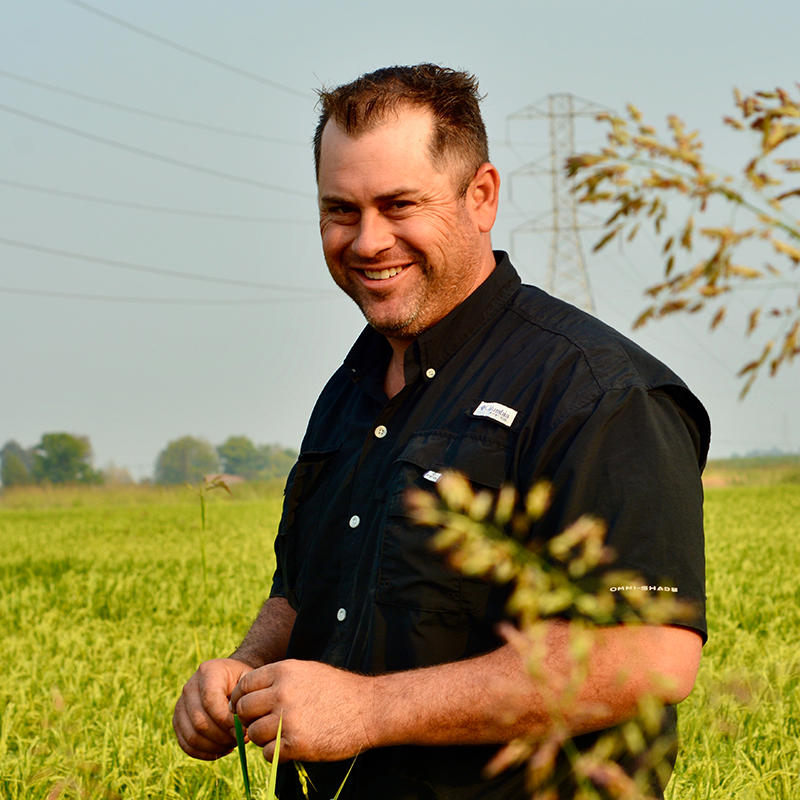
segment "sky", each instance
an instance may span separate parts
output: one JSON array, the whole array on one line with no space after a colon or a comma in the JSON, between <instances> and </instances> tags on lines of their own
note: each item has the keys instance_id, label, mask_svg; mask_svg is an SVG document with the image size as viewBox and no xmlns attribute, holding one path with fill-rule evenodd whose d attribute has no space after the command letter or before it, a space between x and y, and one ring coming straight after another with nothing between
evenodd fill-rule
<instances>
[{"instance_id":1,"label":"sky","mask_svg":"<svg viewBox=\"0 0 800 800\"><path fill-rule=\"evenodd\" d=\"M549 210L548 182L518 174L528 162L547 163L547 120L509 118L531 105L542 109L549 95L568 93L596 106L621 111L632 101L654 125L676 112L702 134L708 159L727 171L739 171L751 154L749 140L726 131L720 119L733 111L731 90L796 89L799 6L795 0L693 0L566 0L560 3L459 0L414 0L388 5L356 0L343 4L192 0L26 0L0 8L0 439L32 447L44 433L62 431L90 437L96 468L123 467L138 479L152 475L155 459L169 441L188 434L219 444L234 434L298 449L315 399L365 323L354 305L331 284L319 245L311 140L315 121L316 87L342 84L378 67L427 61L473 72L480 82L492 157L504 180L493 246L509 250L525 282L543 283L549 246L543 235L510 236L512 230ZM633 332L632 322L644 308L643 290L661 278L662 262L654 239L591 254L596 229L581 234L598 316L639 342L678 372L706 405L712 420L712 458L764 449L800 450L800 364L759 380L743 402L736 371L759 350L735 315L712 334L707 315L657 322ZM588 116L575 126L578 151L602 147L604 130ZM739 304L770 301L770 293L750 293Z\"/></svg>"}]
</instances>

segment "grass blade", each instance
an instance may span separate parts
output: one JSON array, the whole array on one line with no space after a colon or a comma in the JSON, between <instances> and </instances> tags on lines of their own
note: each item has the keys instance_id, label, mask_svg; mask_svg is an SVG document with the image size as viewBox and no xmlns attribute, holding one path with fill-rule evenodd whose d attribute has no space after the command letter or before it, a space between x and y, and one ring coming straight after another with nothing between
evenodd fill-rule
<instances>
[{"instance_id":1,"label":"grass blade","mask_svg":"<svg viewBox=\"0 0 800 800\"><path fill-rule=\"evenodd\" d=\"M356 760L358 756L356 755L353 759L351 765L333 799L331 800L338 800L339 797L344 787L355 764Z\"/></svg>"},{"instance_id":2,"label":"grass blade","mask_svg":"<svg viewBox=\"0 0 800 800\"><path fill-rule=\"evenodd\" d=\"M266 800L277 800L276 795L276 786L279 758L282 727L282 714L279 721L274 754L272 762L268 784Z\"/></svg>"},{"instance_id":3,"label":"grass blade","mask_svg":"<svg viewBox=\"0 0 800 800\"><path fill-rule=\"evenodd\" d=\"M234 714L235 731L238 747L238 751L241 767L245 791L246 800L251 800L251 793L246 756L243 728L238 716Z\"/></svg>"}]
</instances>

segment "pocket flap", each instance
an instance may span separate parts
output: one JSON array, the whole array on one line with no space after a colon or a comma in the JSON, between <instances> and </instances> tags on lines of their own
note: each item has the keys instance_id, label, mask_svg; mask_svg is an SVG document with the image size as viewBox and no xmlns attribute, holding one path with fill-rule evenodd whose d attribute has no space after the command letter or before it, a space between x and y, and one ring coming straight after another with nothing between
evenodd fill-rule
<instances>
[{"instance_id":1,"label":"pocket flap","mask_svg":"<svg viewBox=\"0 0 800 800\"><path fill-rule=\"evenodd\" d=\"M474 484L498 490L505 481L512 456L511 450L498 446L497 442L478 437L466 435L447 436L437 432L436 434L420 434L411 439L397 460L412 464L425 471L431 470L437 472L456 471L462 474Z\"/></svg>"}]
</instances>

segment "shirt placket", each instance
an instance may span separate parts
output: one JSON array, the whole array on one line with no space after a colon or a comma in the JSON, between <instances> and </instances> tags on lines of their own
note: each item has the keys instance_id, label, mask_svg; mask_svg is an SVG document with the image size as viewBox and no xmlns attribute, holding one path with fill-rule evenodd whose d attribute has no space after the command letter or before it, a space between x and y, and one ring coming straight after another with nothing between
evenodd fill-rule
<instances>
[{"instance_id":1,"label":"shirt placket","mask_svg":"<svg viewBox=\"0 0 800 800\"><path fill-rule=\"evenodd\" d=\"M359 460L352 477L352 490L342 533L341 572L335 604L336 625L332 642L333 653L339 657L350 651L357 640L355 629L369 611L366 606L371 605L369 591L358 578L359 569L364 569L364 564L373 562L380 547L382 508L386 493L384 484L390 479L403 417L402 410L411 387L407 387L385 404L365 435Z\"/></svg>"}]
</instances>

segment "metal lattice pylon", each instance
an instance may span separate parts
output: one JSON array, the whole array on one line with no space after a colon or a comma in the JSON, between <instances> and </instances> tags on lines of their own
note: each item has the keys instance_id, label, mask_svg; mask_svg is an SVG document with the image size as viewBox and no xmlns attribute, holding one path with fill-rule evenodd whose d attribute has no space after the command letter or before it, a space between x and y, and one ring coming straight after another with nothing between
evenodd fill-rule
<instances>
[{"instance_id":1,"label":"metal lattice pylon","mask_svg":"<svg viewBox=\"0 0 800 800\"><path fill-rule=\"evenodd\" d=\"M531 162L511 173L513 191L513 177L549 175L551 190L551 212L525 222L511 231L511 248L513 253L515 236L525 233L550 233L550 252L544 288L550 293L590 312L594 313L594 303L580 237L580 229L594 226L580 224L573 190L573 181L567 175L564 168L568 157L575 153L574 121L576 116L594 116L604 109L588 101L584 101L569 94L554 94L507 117L507 128L511 120L533 119L546 117L549 122L549 135L550 141L549 166L543 167L539 162Z\"/></svg>"}]
</instances>

